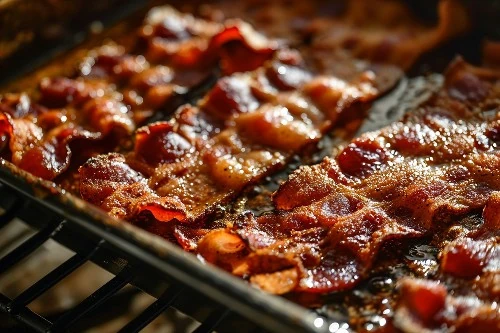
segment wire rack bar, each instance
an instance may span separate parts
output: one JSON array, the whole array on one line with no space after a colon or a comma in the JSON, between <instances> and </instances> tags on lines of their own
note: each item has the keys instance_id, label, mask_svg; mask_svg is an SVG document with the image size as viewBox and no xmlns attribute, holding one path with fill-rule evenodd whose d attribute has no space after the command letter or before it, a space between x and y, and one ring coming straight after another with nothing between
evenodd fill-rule
<instances>
[{"instance_id":1,"label":"wire rack bar","mask_svg":"<svg viewBox=\"0 0 500 333\"><path fill-rule=\"evenodd\" d=\"M74 323L81 319L91 311L99 306L115 294L132 280L133 276L126 267L122 272L113 278L71 310L60 317L54 324L50 331L51 332L60 332L64 331Z\"/></svg>"},{"instance_id":2,"label":"wire rack bar","mask_svg":"<svg viewBox=\"0 0 500 333\"><path fill-rule=\"evenodd\" d=\"M11 306L12 309L16 309L20 307L25 306L37 298L45 292L54 286L67 276L73 272L87 261L89 257L94 251L93 251L87 255L74 254L74 255L52 271L38 281L23 292L12 301Z\"/></svg>"},{"instance_id":3,"label":"wire rack bar","mask_svg":"<svg viewBox=\"0 0 500 333\"><path fill-rule=\"evenodd\" d=\"M65 221L61 221L61 222L55 225L50 225L42 229L20 245L16 248L0 259L0 275L8 270L13 266L32 253L36 250L54 234L62 225Z\"/></svg>"},{"instance_id":4,"label":"wire rack bar","mask_svg":"<svg viewBox=\"0 0 500 333\"><path fill-rule=\"evenodd\" d=\"M198 327L192 332L194 333L209 333L213 332L222 321L228 316L230 312L228 309L220 307L212 312L210 314L206 320Z\"/></svg>"},{"instance_id":5,"label":"wire rack bar","mask_svg":"<svg viewBox=\"0 0 500 333\"><path fill-rule=\"evenodd\" d=\"M1 215L0 216L0 228L1 228L6 225L16 217L16 216L19 212L24 206L24 203L22 199L16 198L10 207Z\"/></svg>"},{"instance_id":6,"label":"wire rack bar","mask_svg":"<svg viewBox=\"0 0 500 333\"><path fill-rule=\"evenodd\" d=\"M182 286L175 285L170 287L169 287L165 293L153 303L149 306L140 314L126 325L118 332L122 333L126 333L139 332L151 322L164 312L175 300L181 294L183 290Z\"/></svg>"},{"instance_id":7,"label":"wire rack bar","mask_svg":"<svg viewBox=\"0 0 500 333\"><path fill-rule=\"evenodd\" d=\"M51 322L27 308L23 307L16 312L11 311L11 309L7 306L11 303L11 299L0 293L0 308L2 311L10 314L12 318L22 323L26 326L38 332L44 332L48 330L52 324Z\"/></svg>"}]
</instances>

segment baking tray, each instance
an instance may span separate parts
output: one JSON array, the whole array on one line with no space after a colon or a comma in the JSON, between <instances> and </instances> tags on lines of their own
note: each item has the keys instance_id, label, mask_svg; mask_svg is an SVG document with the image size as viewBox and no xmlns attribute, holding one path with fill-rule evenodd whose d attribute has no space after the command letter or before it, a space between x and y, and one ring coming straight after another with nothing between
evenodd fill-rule
<instances>
[{"instance_id":1,"label":"baking tray","mask_svg":"<svg viewBox=\"0 0 500 333\"><path fill-rule=\"evenodd\" d=\"M99 264L117 275L126 267L140 267L146 270L137 273L133 283L152 295L159 297L164 289L160 286L171 281L184 285L233 311L270 330L278 332L328 332L331 325L338 328L345 323L323 316L316 312L298 305L284 298L267 294L253 287L244 281L231 275L215 266L204 264L193 255L155 235L149 233L128 223L111 218L101 210L62 190L50 182L40 180L17 168L7 161L0 160L0 182L7 186L15 193L28 199L36 205L64 219L67 226L87 235L76 241L62 234L57 240L71 248L77 253L86 253L103 241L116 254L96 260ZM353 135L379 128L397 119L440 84L440 75L430 77L404 78L395 89L374 104L368 112L367 118L360 124L356 133L344 134L343 138L334 135L326 137L321 144L322 149L307 163L313 163L332 151L332 147ZM411 76L417 76L433 70L441 70L455 52L463 50L475 62L479 60L477 38L471 35L468 39L452 42L444 46L432 56L427 56L411 72ZM71 48L82 40L87 30L81 30L74 33L71 38L45 51L40 57L34 58L24 67L13 67L17 69L6 74L4 82L11 83L13 79L55 57L63 51ZM119 20L145 6L139 1L131 1L129 6L114 14L107 22ZM297 166L292 164L289 168L274 176L270 183L276 183L285 178ZM124 26L109 29L108 36L123 33ZM103 38L91 39L83 45L82 49L87 48ZM43 223L38 224L35 219L28 219L36 229L44 227ZM28 76L15 84L21 86L32 77ZM70 53L78 53L78 49Z\"/></svg>"}]
</instances>

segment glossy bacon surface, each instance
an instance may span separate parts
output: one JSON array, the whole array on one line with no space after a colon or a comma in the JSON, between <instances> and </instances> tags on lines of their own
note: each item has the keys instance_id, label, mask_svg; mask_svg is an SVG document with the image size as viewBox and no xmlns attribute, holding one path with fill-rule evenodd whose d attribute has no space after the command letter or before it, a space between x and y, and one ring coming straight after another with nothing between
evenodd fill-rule
<instances>
[{"instance_id":1,"label":"glossy bacon surface","mask_svg":"<svg viewBox=\"0 0 500 333\"><path fill-rule=\"evenodd\" d=\"M454 296L446 290L445 286L434 281L407 278L402 280L400 285L401 293L401 300L395 315L395 324L400 330L411 332L423 330L446 330L458 332L495 332L500 330L500 311L496 302L482 301L473 296Z\"/></svg>"},{"instance_id":2,"label":"glossy bacon surface","mask_svg":"<svg viewBox=\"0 0 500 333\"><path fill-rule=\"evenodd\" d=\"M97 142L107 137L109 141L101 147L111 146L133 131L134 125L129 117L128 110L124 105L112 102L111 100L103 99L90 103L102 103L98 108L96 104L84 109L80 115L73 108L57 109L50 109L32 102L26 94L4 96L0 101L3 110L0 114L0 136L4 143L2 149L6 157L19 167L39 177L52 180L68 168L72 154L72 147L78 149L75 145L87 142Z\"/></svg>"},{"instance_id":3,"label":"glossy bacon surface","mask_svg":"<svg viewBox=\"0 0 500 333\"><path fill-rule=\"evenodd\" d=\"M250 252L245 258L232 262L231 268L234 274L251 275L250 280L267 291L276 293L289 292L324 293L352 288L368 273L383 245L392 240L407 240L428 235L468 214L484 208L487 202L500 188L500 156L497 137L500 77L499 73L473 67L458 59L448 69L444 86L422 106L406 115L404 119L376 132L364 134L347 145L333 158L327 158L318 165L301 167L275 192L273 198L276 210L256 218L250 217L232 222L226 232L239 234ZM464 258L461 266L469 265L478 273L489 254L485 253L476 260L474 248L480 248L489 253L490 243L478 245L471 239L464 247L473 246L469 252L459 245L444 258L454 255ZM286 282L287 288L280 284L267 282L293 267L297 270L295 283ZM486 224L498 220L490 207L485 212ZM455 267L445 259L444 269L453 272Z\"/></svg>"}]
</instances>

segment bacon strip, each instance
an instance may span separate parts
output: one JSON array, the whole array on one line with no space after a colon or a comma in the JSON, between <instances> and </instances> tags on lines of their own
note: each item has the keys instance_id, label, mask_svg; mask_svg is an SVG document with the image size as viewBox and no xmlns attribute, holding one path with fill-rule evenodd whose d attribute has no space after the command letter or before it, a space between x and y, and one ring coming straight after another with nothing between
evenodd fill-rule
<instances>
[{"instance_id":1,"label":"bacon strip","mask_svg":"<svg viewBox=\"0 0 500 333\"><path fill-rule=\"evenodd\" d=\"M5 111L0 114L0 136L3 142L9 143L2 147L10 152L9 159L16 165L23 169L32 173L36 176L46 179L53 179L67 169L72 155L70 147L74 141L88 140L93 141L100 140L104 136L100 133L88 131L68 120L72 113L63 111L50 111L44 108L39 108L37 112L33 112L21 118L13 118L16 113L11 110L19 109L19 103L31 103L27 97L20 95L17 103L13 105L10 112ZM123 124L122 119L117 115L111 122ZM4 100L0 100L0 103L4 102L4 111L7 107Z\"/></svg>"},{"instance_id":2,"label":"bacon strip","mask_svg":"<svg viewBox=\"0 0 500 333\"><path fill-rule=\"evenodd\" d=\"M273 197L277 212L232 223L232 231L241 236L251 252L247 258L250 263L265 261L282 262L286 259L286 265L264 266L240 263L232 272L239 274L273 274L284 269L296 268L298 280L294 291L322 293L351 288L365 276L371 267L382 245L389 240L423 236L458 217L484 207L491 194L500 189L500 155L496 131L500 115L485 112L498 107L500 74L472 67L457 59L449 68L443 88L418 109L406 116L403 120L376 132L365 134L349 143L334 159L326 158L321 164L299 168L276 192ZM269 286L259 278L259 285ZM312 230L319 236L309 237ZM276 290L269 292L278 292L283 289L278 285Z\"/></svg>"},{"instance_id":3,"label":"bacon strip","mask_svg":"<svg viewBox=\"0 0 500 333\"><path fill-rule=\"evenodd\" d=\"M221 23L199 19L189 14L181 14L168 5L151 9L146 19L146 24L141 30L140 34L147 41L146 57L152 61L166 63L174 67L201 69L208 66L212 66L217 59L221 58L221 68L228 74L256 69L278 48L278 43L265 38L259 34L248 24L240 20L227 20ZM246 62L240 62L240 58L246 58Z\"/></svg>"},{"instance_id":4,"label":"bacon strip","mask_svg":"<svg viewBox=\"0 0 500 333\"><path fill-rule=\"evenodd\" d=\"M374 2L365 0L343 1L314 1L290 3L286 0L277 0L271 1L256 0L247 2L225 2L222 9L217 11L217 5L212 5L215 13L233 17L243 17L270 36L285 39L295 46L300 45L301 49L308 52L308 58L324 68L336 67L334 72L337 76L342 69L342 65L334 66L341 59L365 59L373 62L394 64L406 69L411 68L420 56L467 32L472 27L467 13L461 1L445 0L423 3L416 1L382 0Z\"/></svg>"},{"instance_id":5,"label":"bacon strip","mask_svg":"<svg viewBox=\"0 0 500 333\"><path fill-rule=\"evenodd\" d=\"M173 219L177 219L181 220L185 218L184 207L179 201L174 198L161 198L152 191L147 185L146 179L139 173L128 166L125 162L124 157L119 154L112 153L107 155L103 155L90 159L80 170L80 175L87 179L92 178L92 183L86 182L82 182L80 189L82 195L90 202L108 209L110 215L120 218L126 219L132 216L137 216L146 211L153 215L156 219L169 221Z\"/></svg>"},{"instance_id":6,"label":"bacon strip","mask_svg":"<svg viewBox=\"0 0 500 333\"><path fill-rule=\"evenodd\" d=\"M179 199L186 207L186 222L198 221L211 212L217 205L225 203L248 185L256 182L277 168L281 167L294 153L298 153L307 146L316 143L341 115L347 112L354 112L371 101L394 84L401 72L391 67L378 67L362 69L348 82L332 76L315 76L303 67L300 57L296 52L284 49L275 53L274 59L253 72L239 73L220 79L197 107L185 106L178 111L174 119L167 123L155 123L137 130L135 151L126 157L129 165L147 176L149 185L159 196ZM81 182L92 183L92 178L81 177ZM86 195L82 193L84 199L90 199Z\"/></svg>"}]
</instances>

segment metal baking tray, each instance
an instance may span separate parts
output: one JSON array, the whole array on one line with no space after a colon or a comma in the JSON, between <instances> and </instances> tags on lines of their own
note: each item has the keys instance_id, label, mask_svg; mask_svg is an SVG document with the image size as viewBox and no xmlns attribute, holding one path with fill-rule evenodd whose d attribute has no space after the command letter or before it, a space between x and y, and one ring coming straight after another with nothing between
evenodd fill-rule
<instances>
[{"instance_id":1,"label":"metal baking tray","mask_svg":"<svg viewBox=\"0 0 500 333\"><path fill-rule=\"evenodd\" d=\"M277 332L329 332L331 327L338 328L345 324L324 316L315 311L298 305L284 298L267 294L215 266L204 264L193 255L166 241L131 224L111 218L101 210L62 190L52 183L35 178L6 161L0 159L0 183L4 184L14 196L21 197L39 210L56 217L48 220L30 216L29 210L19 213L32 226L43 231L50 227L57 232L53 238L82 256L95 252L96 247L109 249L102 254L91 259L119 277L126 270L134 271L130 282L154 296L160 297L168 284L184 285L205 300L209 307L221 306L248 319L269 330ZM399 118L408 109L436 87L440 81L440 76L405 78L386 96L375 102L356 134L381 127ZM21 86L29 77L16 82L12 80L52 59L63 50L69 49L79 43L87 30L81 29L73 32L72 37L43 50L39 57L32 57L27 65L15 67L9 66L10 72L5 74L4 83L16 83L12 86ZM435 62L424 59L425 66L416 66L412 75L417 75L448 62L451 57L449 45L439 51L442 56L432 58ZM109 23L123 18L127 15L141 10L145 5L139 1L132 1L102 21ZM21 316L19 310L14 316L32 328L43 331L55 331L61 327L48 322ZM315 161L331 152L332 146L341 140L329 135L322 141L321 149L311 161ZM465 43L452 44L454 52L462 50L479 50L476 39L472 37ZM6 312L12 312L12 300L0 298L0 309ZM284 178L290 172L290 168L272 177L276 180ZM123 33L123 26L109 29L109 34ZM196 296L190 296L190 302L197 302ZM84 46L95 44L92 38ZM477 52L470 57L478 59ZM62 220L64 227L59 227Z\"/></svg>"}]
</instances>

